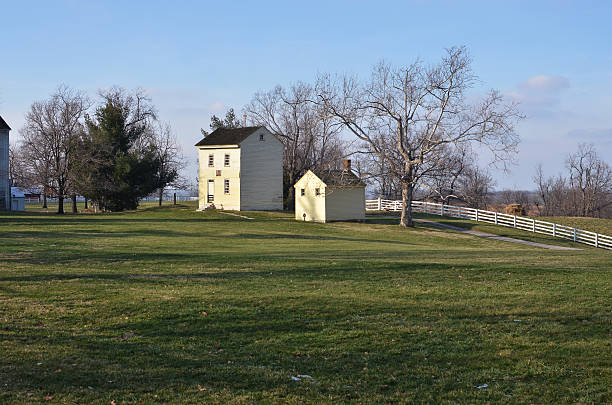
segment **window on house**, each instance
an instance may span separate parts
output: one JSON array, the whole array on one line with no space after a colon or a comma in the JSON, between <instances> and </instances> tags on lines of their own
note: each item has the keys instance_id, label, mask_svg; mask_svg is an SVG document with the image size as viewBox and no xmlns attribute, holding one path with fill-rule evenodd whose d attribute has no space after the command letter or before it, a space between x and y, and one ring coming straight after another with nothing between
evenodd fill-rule
<instances>
[{"instance_id":1,"label":"window on house","mask_svg":"<svg viewBox=\"0 0 612 405\"><path fill-rule=\"evenodd\" d=\"M229 167L230 165L230 156L229 154L225 154L224 159L224 165L225 167Z\"/></svg>"},{"instance_id":2,"label":"window on house","mask_svg":"<svg viewBox=\"0 0 612 405\"><path fill-rule=\"evenodd\" d=\"M208 166L210 167L214 167L214 154L209 154L208 161Z\"/></svg>"},{"instance_id":3,"label":"window on house","mask_svg":"<svg viewBox=\"0 0 612 405\"><path fill-rule=\"evenodd\" d=\"M316 188L315 191L315 195L318 196L320 195L320 188Z\"/></svg>"},{"instance_id":4,"label":"window on house","mask_svg":"<svg viewBox=\"0 0 612 405\"><path fill-rule=\"evenodd\" d=\"M220 170L216 170L216 176L221 176L222 175L222 171Z\"/></svg>"},{"instance_id":5,"label":"window on house","mask_svg":"<svg viewBox=\"0 0 612 405\"><path fill-rule=\"evenodd\" d=\"M264 134L260 134L259 136L259 140L262 141L266 140L264 138Z\"/></svg>"},{"instance_id":6,"label":"window on house","mask_svg":"<svg viewBox=\"0 0 612 405\"><path fill-rule=\"evenodd\" d=\"M214 181L213 179L209 179L208 181L207 190L207 202L209 203L213 203L214 199Z\"/></svg>"},{"instance_id":7,"label":"window on house","mask_svg":"<svg viewBox=\"0 0 612 405\"><path fill-rule=\"evenodd\" d=\"M225 179L224 182L224 192L225 194L229 194L230 192L230 183L229 179Z\"/></svg>"},{"instance_id":8,"label":"window on house","mask_svg":"<svg viewBox=\"0 0 612 405\"><path fill-rule=\"evenodd\" d=\"M306 189L302 188L300 194L302 196L306 195L305 194L305 190Z\"/></svg>"}]
</instances>

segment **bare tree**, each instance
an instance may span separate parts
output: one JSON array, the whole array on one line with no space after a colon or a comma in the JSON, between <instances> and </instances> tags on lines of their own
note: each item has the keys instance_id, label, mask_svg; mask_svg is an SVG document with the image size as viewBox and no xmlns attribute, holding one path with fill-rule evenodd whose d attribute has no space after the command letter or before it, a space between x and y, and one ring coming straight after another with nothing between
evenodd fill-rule
<instances>
[{"instance_id":1,"label":"bare tree","mask_svg":"<svg viewBox=\"0 0 612 405\"><path fill-rule=\"evenodd\" d=\"M526 208L529 206L531 200L527 191L523 190L509 189L501 191L499 198L500 202L506 205L514 204L518 204Z\"/></svg>"},{"instance_id":2,"label":"bare tree","mask_svg":"<svg viewBox=\"0 0 612 405\"><path fill-rule=\"evenodd\" d=\"M31 159L32 172L40 175L40 179L43 187L49 187L58 199L58 214L64 214L63 202L70 191L70 173L73 162L78 134L83 131L82 120L89 105L87 98L81 93L61 85L56 92L47 100L33 103L25 118L26 123L21 132L23 140L23 146L27 151L27 158Z\"/></svg>"},{"instance_id":3,"label":"bare tree","mask_svg":"<svg viewBox=\"0 0 612 405\"><path fill-rule=\"evenodd\" d=\"M486 209L488 204L488 200L495 183L493 179L487 171L474 165L474 167L468 167L458 179L459 185L458 193L460 197L469 207L479 209Z\"/></svg>"},{"instance_id":4,"label":"bare tree","mask_svg":"<svg viewBox=\"0 0 612 405\"><path fill-rule=\"evenodd\" d=\"M337 165L344 155L344 148L338 137L341 128L325 106L312 103L314 93L311 85L299 82L286 89L279 86L270 91L256 93L250 103L244 108L251 124L265 126L283 142L284 148L283 161L285 182L286 204L291 207L293 199L293 185L299 176L307 170Z\"/></svg>"},{"instance_id":5,"label":"bare tree","mask_svg":"<svg viewBox=\"0 0 612 405\"><path fill-rule=\"evenodd\" d=\"M573 192L572 198L574 210L578 216L601 216L601 210L612 203L608 195L612 192L612 170L609 165L601 160L598 156L593 145L581 143L578 148L578 151L568 156L566 163L569 173L569 185Z\"/></svg>"},{"instance_id":6,"label":"bare tree","mask_svg":"<svg viewBox=\"0 0 612 405\"><path fill-rule=\"evenodd\" d=\"M476 78L471 69L471 60L464 47L448 49L441 62L429 68L418 61L407 67L395 68L385 63L376 66L369 81L361 82L354 78L346 76L334 79L328 75L320 77L317 87L317 102L324 105L355 137L369 145L371 151L387 162L390 171L401 180L403 207L400 222L401 226L412 226L411 202L415 188L426 171L444 161L440 158L445 147L474 142L478 142L488 147L496 161L505 162L514 155L519 140L514 131L514 124L520 117L515 103L505 103L500 93L492 90L476 104L467 103L467 92L475 83Z\"/></svg>"},{"instance_id":7,"label":"bare tree","mask_svg":"<svg viewBox=\"0 0 612 405\"><path fill-rule=\"evenodd\" d=\"M468 144L459 144L457 145L448 145L438 151L439 155L435 160L435 164L429 164L426 169L421 171L421 178L417 186L422 196L421 198L438 201L444 204L450 204L453 199L461 200L459 189L460 184L467 182L462 178L469 175L476 167L472 164L476 159Z\"/></svg>"},{"instance_id":8,"label":"bare tree","mask_svg":"<svg viewBox=\"0 0 612 405\"><path fill-rule=\"evenodd\" d=\"M152 130L149 136L149 140L154 151L158 166L158 172L155 174L160 207L162 204L164 191L168 186L183 187L186 182L180 177L180 171L185 167L185 163L180 146L177 141L169 124L165 124L159 123L157 127Z\"/></svg>"}]
</instances>

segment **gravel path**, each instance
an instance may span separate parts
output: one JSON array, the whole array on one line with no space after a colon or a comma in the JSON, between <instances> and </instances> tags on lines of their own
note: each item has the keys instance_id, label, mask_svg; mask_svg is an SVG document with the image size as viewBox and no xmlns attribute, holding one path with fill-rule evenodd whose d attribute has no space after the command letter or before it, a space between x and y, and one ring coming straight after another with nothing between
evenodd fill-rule
<instances>
[{"instance_id":1,"label":"gravel path","mask_svg":"<svg viewBox=\"0 0 612 405\"><path fill-rule=\"evenodd\" d=\"M457 231L480 237L527 245L537 247L554 250L580 250L580 249L571 247L559 246L540 243L532 242L524 240L496 235L479 231L471 230L463 228L445 224L419 219L413 219L414 222L421 223L430 226Z\"/></svg>"}]
</instances>

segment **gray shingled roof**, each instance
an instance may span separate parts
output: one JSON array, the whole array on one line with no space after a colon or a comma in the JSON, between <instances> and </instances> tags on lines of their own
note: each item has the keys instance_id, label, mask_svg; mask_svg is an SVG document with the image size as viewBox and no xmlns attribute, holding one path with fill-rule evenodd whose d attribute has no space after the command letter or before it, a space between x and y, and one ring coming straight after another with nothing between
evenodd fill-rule
<instances>
[{"instance_id":1,"label":"gray shingled roof","mask_svg":"<svg viewBox=\"0 0 612 405\"><path fill-rule=\"evenodd\" d=\"M257 130L264 127L258 126L253 127L233 128L221 128L217 129L200 141L194 146L228 145L237 145Z\"/></svg>"},{"instance_id":2,"label":"gray shingled roof","mask_svg":"<svg viewBox=\"0 0 612 405\"><path fill-rule=\"evenodd\" d=\"M11 130L11 129L1 116L0 117L0 130Z\"/></svg>"},{"instance_id":3,"label":"gray shingled roof","mask_svg":"<svg viewBox=\"0 0 612 405\"><path fill-rule=\"evenodd\" d=\"M343 186L347 187L360 186L365 186L365 183L356 175L352 171L348 170L330 169L326 169L322 170L313 170L313 173L318 177L328 186Z\"/></svg>"}]
</instances>

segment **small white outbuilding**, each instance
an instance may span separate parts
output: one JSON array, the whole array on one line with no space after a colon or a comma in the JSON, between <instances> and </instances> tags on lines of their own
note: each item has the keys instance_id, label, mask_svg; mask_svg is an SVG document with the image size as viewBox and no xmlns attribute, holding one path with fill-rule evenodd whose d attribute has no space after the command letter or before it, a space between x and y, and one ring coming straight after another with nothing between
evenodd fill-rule
<instances>
[{"instance_id":1,"label":"small white outbuilding","mask_svg":"<svg viewBox=\"0 0 612 405\"><path fill-rule=\"evenodd\" d=\"M314 170L308 170L304 176L294 185L295 191L295 214L296 220L317 222L344 221L356 220L360 221L365 219L365 183L351 171L350 160L343 160L343 169Z\"/></svg>"},{"instance_id":2,"label":"small white outbuilding","mask_svg":"<svg viewBox=\"0 0 612 405\"><path fill-rule=\"evenodd\" d=\"M25 209L25 195L23 191L19 188L17 187L11 187L11 210L14 211L24 211Z\"/></svg>"}]
</instances>

